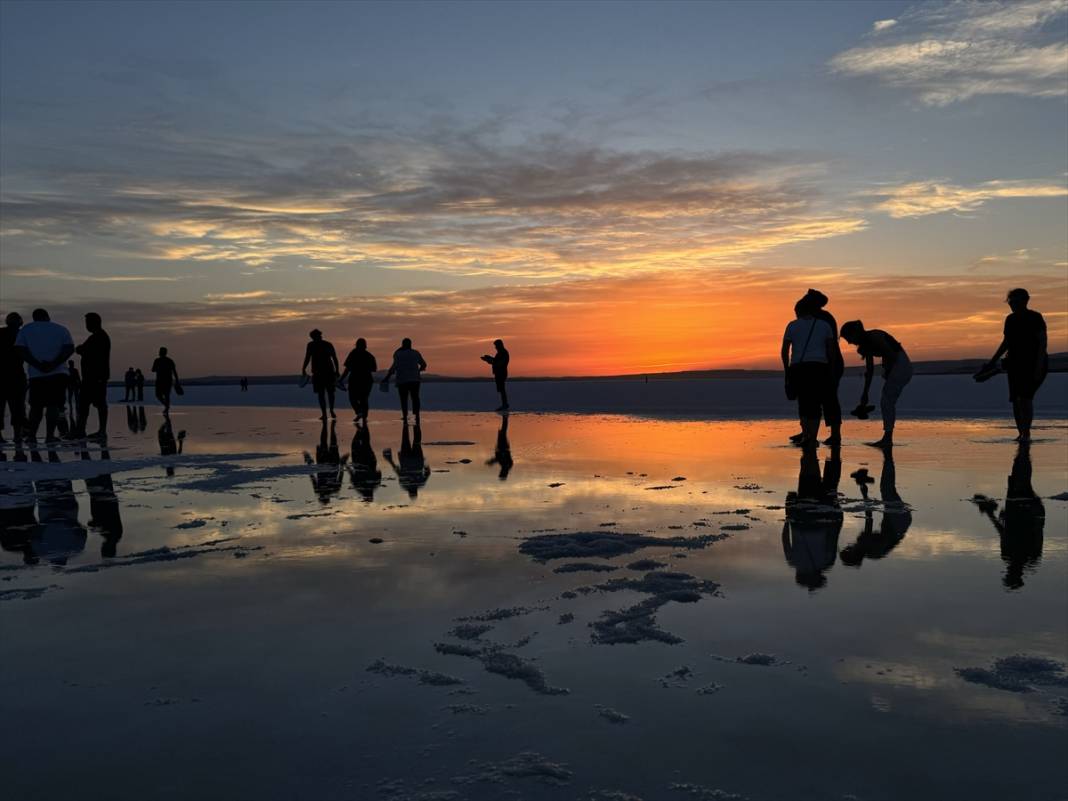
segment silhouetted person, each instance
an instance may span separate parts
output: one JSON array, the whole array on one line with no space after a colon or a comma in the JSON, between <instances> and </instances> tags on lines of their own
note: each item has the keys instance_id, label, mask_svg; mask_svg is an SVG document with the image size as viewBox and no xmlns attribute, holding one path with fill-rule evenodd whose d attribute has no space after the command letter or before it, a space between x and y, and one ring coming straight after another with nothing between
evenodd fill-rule
<instances>
[{"instance_id":1,"label":"silhouetted person","mask_svg":"<svg viewBox=\"0 0 1068 801\"><path fill-rule=\"evenodd\" d=\"M33 311L33 321L19 329L16 340L16 350L28 366L30 411L27 425L31 439L35 438L43 415L46 420L46 441L54 441L56 430L64 406L68 374L67 361L74 352L74 346L69 329L51 321L46 310L39 308Z\"/></svg>"},{"instance_id":2,"label":"silhouetted person","mask_svg":"<svg viewBox=\"0 0 1068 801\"><path fill-rule=\"evenodd\" d=\"M802 300L809 305L815 318L825 321L831 328L833 335L833 345L830 356L829 367L829 381L825 386L825 392L822 399L823 418L830 431L830 436L823 442L828 445L841 444L842 411L838 395L839 385L844 373L844 359L838 342L839 334L837 321L825 308L828 302L827 296L817 290L810 288ZM804 431L791 437L792 442L801 442L804 438Z\"/></svg>"},{"instance_id":3,"label":"silhouetted person","mask_svg":"<svg viewBox=\"0 0 1068 801\"><path fill-rule=\"evenodd\" d=\"M76 366L73 360L68 360L67 364L68 370L67 395L67 403L71 416L76 419L82 382L81 375Z\"/></svg>"},{"instance_id":4,"label":"silhouetted person","mask_svg":"<svg viewBox=\"0 0 1068 801\"><path fill-rule=\"evenodd\" d=\"M431 471L425 460L421 444L421 428L417 423L414 427L414 437L410 438L408 425L402 427L402 439L396 463L391 452L388 448L383 451L383 456L396 472L399 484L408 494L410 498L415 499L419 491L428 481Z\"/></svg>"},{"instance_id":5,"label":"silhouetted person","mask_svg":"<svg viewBox=\"0 0 1068 801\"><path fill-rule=\"evenodd\" d=\"M880 402L880 408L884 433L882 439L868 444L878 447L892 446L896 417L896 404L904 388L912 378L913 372L912 364L902 345L887 332L877 329L866 330L860 320L843 323L840 336L857 348L857 352L865 359L865 369L864 382L858 410L868 405L870 387L874 371L874 357L882 360L883 380Z\"/></svg>"},{"instance_id":6,"label":"silhouetted person","mask_svg":"<svg viewBox=\"0 0 1068 801\"><path fill-rule=\"evenodd\" d=\"M1048 369L1048 349L1047 328L1043 316L1038 312L1028 308L1030 297L1026 289L1016 288L1008 293L1006 300L1012 311L1005 319L1003 340L986 366L991 369L1000 357L1007 353L1005 364L1009 387L1009 399L1013 406L1015 422L1019 433L1017 441L1025 442L1030 439L1033 420L1033 398L1045 379Z\"/></svg>"},{"instance_id":7,"label":"silhouetted person","mask_svg":"<svg viewBox=\"0 0 1068 801\"><path fill-rule=\"evenodd\" d=\"M377 460L371 444L369 427L365 425L356 427L351 446L351 455L349 466L350 479L353 487L365 502L372 502L375 490L381 485L382 473L377 467Z\"/></svg>"},{"instance_id":8,"label":"silhouetted person","mask_svg":"<svg viewBox=\"0 0 1068 801\"><path fill-rule=\"evenodd\" d=\"M88 528L102 535L101 556L105 558L115 557L117 542L122 538L123 530L118 498L115 493L111 472L103 472L98 475L84 479L88 493L90 508L90 516ZM100 462L110 461L110 452L105 448L101 450ZM83 461L91 461L89 450L82 450L81 457Z\"/></svg>"},{"instance_id":9,"label":"silhouetted person","mask_svg":"<svg viewBox=\"0 0 1068 801\"><path fill-rule=\"evenodd\" d=\"M896 472L892 447L883 448L883 465L879 483L882 503L882 518L879 530L875 531L872 506L865 504L865 527L854 543L843 548L840 553L841 563L853 567L860 567L864 559L880 559L890 553L904 538L912 522L912 512L898 493L896 486ZM871 481L866 470L862 469L853 474L864 500L868 502L868 485Z\"/></svg>"},{"instance_id":10,"label":"silhouetted person","mask_svg":"<svg viewBox=\"0 0 1068 801\"><path fill-rule=\"evenodd\" d=\"M89 333L88 338L75 350L81 356L82 370L82 388L76 430L77 435L85 436L90 407L96 407L98 418L98 430L92 436L106 437L108 418L107 391L110 374L110 359L111 343L109 335L103 329L100 315L93 312L85 314L85 325Z\"/></svg>"},{"instance_id":11,"label":"silhouetted person","mask_svg":"<svg viewBox=\"0 0 1068 801\"><path fill-rule=\"evenodd\" d=\"M347 389L351 406L355 415L354 422L360 423L361 418L366 426L369 410L369 397L374 384L374 374L378 369L376 359L367 349L367 344L365 339L361 337L356 340L354 349L348 354L344 363L344 370L338 382L343 382L348 378Z\"/></svg>"},{"instance_id":12,"label":"silhouetted person","mask_svg":"<svg viewBox=\"0 0 1068 801\"><path fill-rule=\"evenodd\" d=\"M509 405L506 385L508 376L508 370L510 355L502 340L498 339L493 342L495 349L495 355L484 355L480 358L491 366L497 390L501 402L496 411L509 411Z\"/></svg>"},{"instance_id":13,"label":"silhouetted person","mask_svg":"<svg viewBox=\"0 0 1068 801\"><path fill-rule=\"evenodd\" d=\"M327 468L311 474L310 478L313 488L322 504L329 503L330 497L339 493L342 485L343 461L340 455L336 433L336 421L330 421L328 430L328 423L324 420L321 426L320 438L314 460L308 452L304 453L305 464L312 464L321 465Z\"/></svg>"},{"instance_id":14,"label":"silhouetted person","mask_svg":"<svg viewBox=\"0 0 1068 801\"><path fill-rule=\"evenodd\" d=\"M1045 508L1041 499L1035 492L1032 485L1032 466L1029 442L1021 441L1013 462L1003 509L998 514L998 502L983 495L976 495L973 500L979 508L990 520L999 534L1001 555L1007 567L1002 583L1007 589L1014 590L1023 587L1025 573L1033 572L1041 560L1044 537Z\"/></svg>"},{"instance_id":15,"label":"silhouetted person","mask_svg":"<svg viewBox=\"0 0 1068 801\"><path fill-rule=\"evenodd\" d=\"M420 425L420 393L421 373L427 369L427 364L419 352L412 348L411 338L404 338L399 349L394 352L392 364L383 381L388 382L391 376L396 375L396 381L404 422L408 419L409 398L410 398L416 426Z\"/></svg>"},{"instance_id":16,"label":"silhouetted person","mask_svg":"<svg viewBox=\"0 0 1068 801\"><path fill-rule=\"evenodd\" d=\"M508 438L509 415L503 415L497 436L494 456L485 463L489 466L499 466L498 478L502 481L506 481L514 463Z\"/></svg>"},{"instance_id":17,"label":"silhouetted person","mask_svg":"<svg viewBox=\"0 0 1068 801\"><path fill-rule=\"evenodd\" d=\"M812 447L818 443L818 433L822 411L822 403L831 380L830 364L835 348L831 326L824 320L816 319L814 307L806 299L795 304L796 319L790 322L785 329L781 351L781 358L786 376L788 397L796 397L802 430L801 445Z\"/></svg>"},{"instance_id":18,"label":"silhouetted person","mask_svg":"<svg viewBox=\"0 0 1068 801\"><path fill-rule=\"evenodd\" d=\"M782 532L782 545L785 559L794 570L797 584L814 591L826 585L825 571L832 567L836 559L838 539L844 522L844 516L839 503L838 489L841 473L840 451L832 447L830 457L826 460L822 477L816 449L806 448L801 457L797 491L788 493L785 503L786 519Z\"/></svg>"},{"instance_id":19,"label":"silhouetted person","mask_svg":"<svg viewBox=\"0 0 1068 801\"><path fill-rule=\"evenodd\" d=\"M124 387L125 391L124 398L124 402L130 402L136 400L136 372L132 366L127 369L124 375Z\"/></svg>"},{"instance_id":20,"label":"silhouetted person","mask_svg":"<svg viewBox=\"0 0 1068 801\"><path fill-rule=\"evenodd\" d=\"M16 340L23 323L21 316L17 313L12 312L7 315L5 328L0 331L0 441L3 441L2 431L4 424L5 410L9 412L15 441L20 441L24 433L26 423L25 402L27 382L22 355L16 350Z\"/></svg>"},{"instance_id":21,"label":"silhouetted person","mask_svg":"<svg viewBox=\"0 0 1068 801\"><path fill-rule=\"evenodd\" d=\"M240 380L240 392L247 392L249 384L247 377L242 377Z\"/></svg>"},{"instance_id":22,"label":"silhouetted person","mask_svg":"<svg viewBox=\"0 0 1068 801\"><path fill-rule=\"evenodd\" d=\"M335 389L338 382L339 368L338 359L333 344L322 338L322 332L318 329L313 329L309 334L310 340L307 345L302 368L302 378L306 378L309 365L311 366L311 378L314 390L317 395L321 411L321 419L326 421L328 408L330 417L336 417L334 410Z\"/></svg>"},{"instance_id":23,"label":"silhouetted person","mask_svg":"<svg viewBox=\"0 0 1068 801\"><path fill-rule=\"evenodd\" d=\"M135 369L134 380L136 399L139 403L144 400L144 395L145 377L140 368Z\"/></svg>"},{"instance_id":24,"label":"silhouetted person","mask_svg":"<svg viewBox=\"0 0 1068 801\"><path fill-rule=\"evenodd\" d=\"M180 382L174 361L167 355L169 350L165 347L160 347L158 356L154 361L151 369L155 376L155 395L157 399L164 407L164 415L169 414L171 393L172 389L178 389L180 395Z\"/></svg>"}]
</instances>

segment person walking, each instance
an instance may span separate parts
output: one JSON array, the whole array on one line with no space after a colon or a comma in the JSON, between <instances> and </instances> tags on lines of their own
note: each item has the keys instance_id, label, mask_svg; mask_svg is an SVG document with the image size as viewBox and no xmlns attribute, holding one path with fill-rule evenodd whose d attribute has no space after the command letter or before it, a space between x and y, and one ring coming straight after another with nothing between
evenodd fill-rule
<instances>
[{"instance_id":1,"label":"person walking","mask_svg":"<svg viewBox=\"0 0 1068 801\"><path fill-rule=\"evenodd\" d=\"M391 376L396 375L396 379L403 419L407 423L410 397L416 426L420 426L420 395L421 373L427 369L427 364L420 353L412 347L411 338L404 338L399 349L394 352L392 364L383 381L387 386Z\"/></svg>"},{"instance_id":2,"label":"person walking","mask_svg":"<svg viewBox=\"0 0 1068 801\"><path fill-rule=\"evenodd\" d=\"M367 344L365 339L361 337L356 340L354 349L348 354L344 363L344 370L338 382L343 384L348 377L347 388L349 399L355 415L354 422L359 423L361 419L366 426L369 412L369 398L374 382L374 373L378 370L376 359L367 349Z\"/></svg>"},{"instance_id":3,"label":"person walking","mask_svg":"<svg viewBox=\"0 0 1068 801\"><path fill-rule=\"evenodd\" d=\"M322 332L318 329L313 329L309 334L310 340L306 347L306 352L302 367L302 380L306 381L308 367L311 366L311 377L314 391L316 392L321 410L321 420L326 420L328 405L330 418L336 417L334 409L335 389L338 382L339 367L338 360L334 346L322 338Z\"/></svg>"},{"instance_id":4,"label":"person walking","mask_svg":"<svg viewBox=\"0 0 1068 801\"><path fill-rule=\"evenodd\" d=\"M89 436L96 437L106 437L108 420L107 389L110 376L110 359L111 343L109 335L103 330L101 316L93 311L85 314L85 326L90 335L76 350L81 357L82 371L82 387L77 420L76 433L81 436L86 436L85 430L87 424L90 407L95 407L98 415L98 430Z\"/></svg>"},{"instance_id":5,"label":"person walking","mask_svg":"<svg viewBox=\"0 0 1068 801\"><path fill-rule=\"evenodd\" d=\"M881 439L867 444L877 447L892 447L896 418L896 404L904 388L912 378L913 372L912 364L901 343L888 333L878 329L866 330L859 319L842 324L841 337L857 348L857 352L865 359L865 372L863 388L857 412L864 413L868 404L869 392L874 370L874 357L882 360L883 380L880 402L880 408L884 433Z\"/></svg>"},{"instance_id":6,"label":"person walking","mask_svg":"<svg viewBox=\"0 0 1068 801\"><path fill-rule=\"evenodd\" d=\"M1033 419L1033 398L1048 374L1048 338L1045 320L1039 312L1028 308L1030 296L1025 288L1017 288L1009 291L1006 300L1012 312L1005 318L1002 341L984 369L989 370L995 369L997 360L1007 353L1005 362L1009 388L1009 399L1012 404L1018 435L1016 442L1030 442Z\"/></svg>"},{"instance_id":7,"label":"person walking","mask_svg":"<svg viewBox=\"0 0 1068 801\"><path fill-rule=\"evenodd\" d=\"M46 441L53 442L57 439L55 435L64 404L68 375L67 361L74 352L74 345L70 332L66 327L51 321L48 312L41 307L33 311L32 317L33 321L20 329L15 342L16 350L28 365L30 410L27 424L30 440L34 439L43 416L46 421Z\"/></svg>"},{"instance_id":8,"label":"person walking","mask_svg":"<svg viewBox=\"0 0 1068 801\"><path fill-rule=\"evenodd\" d=\"M781 358L785 374L787 397L797 400L799 416L802 428L802 438L797 442L805 447L813 447L819 443L817 438L820 424L822 405L830 379L830 364L834 348L832 329L826 321L815 317L815 309L811 303L804 299L795 304L796 319L790 322L785 329L781 351Z\"/></svg>"},{"instance_id":9,"label":"person walking","mask_svg":"<svg viewBox=\"0 0 1068 801\"><path fill-rule=\"evenodd\" d=\"M829 298L820 291L810 288L803 299L811 306L815 319L824 320L831 328L833 336L833 346L829 366L829 381L826 386L821 402L824 422L830 430L830 435L823 443L832 446L841 444L842 411L838 395L839 385L844 373L844 358L838 343L839 335L838 325L833 315L825 309ZM804 438L803 432L792 436L790 441L799 442Z\"/></svg>"},{"instance_id":10,"label":"person walking","mask_svg":"<svg viewBox=\"0 0 1068 801\"><path fill-rule=\"evenodd\" d=\"M15 312L11 312L6 317L4 329L0 330L0 441L3 441L2 432L4 424L5 410L10 412L10 416L14 440L19 441L23 435L26 421L25 410L25 400L27 388L27 381L22 356L16 349L16 340L23 323L21 316Z\"/></svg>"},{"instance_id":11,"label":"person walking","mask_svg":"<svg viewBox=\"0 0 1068 801\"><path fill-rule=\"evenodd\" d=\"M177 394L183 394L175 363L168 355L167 347L160 347L158 356L154 361L151 369L155 376L155 396L164 407L164 414L169 416L171 390L175 390Z\"/></svg>"},{"instance_id":12,"label":"person walking","mask_svg":"<svg viewBox=\"0 0 1068 801\"><path fill-rule=\"evenodd\" d=\"M135 388L136 386L136 374L134 369L131 365L124 374L124 385L125 393L123 402L133 402L136 398Z\"/></svg>"},{"instance_id":13,"label":"person walking","mask_svg":"<svg viewBox=\"0 0 1068 801\"><path fill-rule=\"evenodd\" d=\"M134 380L136 399L139 402L143 402L144 396L145 377L141 369L137 368L134 375Z\"/></svg>"},{"instance_id":14,"label":"person walking","mask_svg":"<svg viewBox=\"0 0 1068 801\"><path fill-rule=\"evenodd\" d=\"M493 341L495 349L495 355L482 355L481 360L491 365L497 391L501 402L496 411L501 412L506 412L510 409L508 398L506 384L508 376L508 370L510 355L501 338Z\"/></svg>"}]
</instances>

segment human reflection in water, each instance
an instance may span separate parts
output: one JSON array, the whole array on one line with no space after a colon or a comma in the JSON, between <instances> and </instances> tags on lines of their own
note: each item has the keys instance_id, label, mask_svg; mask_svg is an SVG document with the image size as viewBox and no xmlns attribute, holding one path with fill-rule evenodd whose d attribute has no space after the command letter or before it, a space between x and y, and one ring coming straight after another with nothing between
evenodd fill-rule
<instances>
[{"instance_id":1,"label":"human reflection in water","mask_svg":"<svg viewBox=\"0 0 1068 801\"><path fill-rule=\"evenodd\" d=\"M131 405L126 405L126 411L127 425L130 432L135 434L143 432L147 429L147 422L144 405L140 405L135 407Z\"/></svg>"},{"instance_id":2,"label":"human reflection in water","mask_svg":"<svg viewBox=\"0 0 1068 801\"><path fill-rule=\"evenodd\" d=\"M839 556L843 564L853 567L860 567L864 559L880 559L890 553L904 538L912 522L911 510L898 493L896 485L896 471L892 447L884 447L882 472L879 480L881 500L883 505L881 525L878 530L874 529L874 516L872 507L866 503L864 528L854 543L843 548ZM859 487L862 497L868 502L868 485L873 482L864 468L852 474Z\"/></svg>"},{"instance_id":3,"label":"human reflection in water","mask_svg":"<svg viewBox=\"0 0 1068 801\"><path fill-rule=\"evenodd\" d=\"M53 565L66 565L69 559L84 551L88 534L78 521L79 505L74 494L72 481L68 479L47 479L34 482L38 516L38 526L31 542L31 547L36 555ZM56 451L49 449L48 461L57 464L60 460ZM39 453L35 451L30 453L32 461L40 461Z\"/></svg>"},{"instance_id":4,"label":"human reflection in water","mask_svg":"<svg viewBox=\"0 0 1068 801\"><path fill-rule=\"evenodd\" d=\"M0 485L0 547L5 551L20 553L25 564L35 564L38 560L32 548L31 539L36 531L37 523L34 511L35 498L33 484L27 480L22 482ZM27 461L26 453L17 441L13 460L19 462ZM0 462L8 462L8 455L0 450Z\"/></svg>"},{"instance_id":5,"label":"human reflection in water","mask_svg":"<svg viewBox=\"0 0 1068 801\"><path fill-rule=\"evenodd\" d=\"M424 457L421 442L421 426L417 424L413 431L414 436L410 438L408 425L402 426L402 438L397 460L395 463L391 450L387 448L383 452L383 456L396 472L400 486L407 491L410 498L415 499L419 491L427 482L431 474L431 470Z\"/></svg>"},{"instance_id":6,"label":"human reflection in water","mask_svg":"<svg viewBox=\"0 0 1068 801\"><path fill-rule=\"evenodd\" d=\"M182 454L186 433L183 429L175 436L169 415L165 415L157 435L161 456L170 456ZM167 465L165 469L167 476L174 477L174 469L172 465Z\"/></svg>"},{"instance_id":7,"label":"human reflection in water","mask_svg":"<svg viewBox=\"0 0 1068 801\"><path fill-rule=\"evenodd\" d=\"M366 425L356 427L351 446L351 456L348 468L352 485L363 501L370 503L374 498L374 492L381 484L382 474L377 465L377 460L371 444L369 429Z\"/></svg>"},{"instance_id":8,"label":"human reflection in water","mask_svg":"<svg viewBox=\"0 0 1068 801\"><path fill-rule=\"evenodd\" d=\"M509 415L506 411L502 417L501 423L498 433L493 457L485 462L489 466L499 466L498 478L502 481L506 481L514 463L508 438Z\"/></svg>"},{"instance_id":9,"label":"human reflection in water","mask_svg":"<svg viewBox=\"0 0 1068 801\"><path fill-rule=\"evenodd\" d=\"M336 430L336 421L332 420L328 423L324 420L321 426L320 436L314 459L308 452L304 453L305 463L325 466L323 470L317 471L311 475L311 483L321 503L328 504L331 497L339 493L342 485L343 469L343 461L339 452Z\"/></svg>"},{"instance_id":10,"label":"human reflection in water","mask_svg":"<svg viewBox=\"0 0 1068 801\"><path fill-rule=\"evenodd\" d=\"M103 472L85 480L90 506L90 516L88 527L103 537L101 548L101 557L110 558L116 556L118 540L122 539L123 531L118 499L115 492L111 472ZM110 455L107 448L102 448L99 460L101 463L110 461ZM82 461L92 461L88 449L83 449L81 455ZM103 463L100 468L105 469Z\"/></svg>"},{"instance_id":11,"label":"human reflection in water","mask_svg":"<svg viewBox=\"0 0 1068 801\"><path fill-rule=\"evenodd\" d=\"M797 491L788 493L785 503L786 519L782 532L782 543L785 559L794 570L797 584L815 592L827 583L825 573L835 562L838 540L843 524L844 516L840 506L838 489L841 473L840 448L834 447L824 465L822 477L816 449L806 449L801 456Z\"/></svg>"},{"instance_id":12,"label":"human reflection in water","mask_svg":"<svg viewBox=\"0 0 1068 801\"><path fill-rule=\"evenodd\" d=\"M1032 485L1032 466L1029 443L1023 441L1018 448L1008 480L1007 491L1003 509L999 513L997 501L982 495L974 496L973 501L984 515L988 517L999 534L1001 555L1007 567L1002 583L1007 589L1014 590L1024 587L1024 572L1034 572L1041 560L1044 535L1045 509L1041 499L1035 492Z\"/></svg>"}]
</instances>

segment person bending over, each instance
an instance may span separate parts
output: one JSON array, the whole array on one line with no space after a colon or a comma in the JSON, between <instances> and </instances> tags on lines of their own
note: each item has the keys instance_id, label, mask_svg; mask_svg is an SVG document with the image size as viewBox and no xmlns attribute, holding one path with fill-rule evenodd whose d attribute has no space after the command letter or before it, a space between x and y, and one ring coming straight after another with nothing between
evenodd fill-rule
<instances>
[{"instance_id":1,"label":"person bending over","mask_svg":"<svg viewBox=\"0 0 1068 801\"><path fill-rule=\"evenodd\" d=\"M867 444L877 447L893 446L893 437L896 420L896 404L904 388L912 378L913 372L911 361L901 344L887 332L877 329L866 330L859 319L842 324L841 337L857 348L857 352L865 359L865 374L859 407L868 406L869 392L874 370L874 360L877 356L882 361L883 377L880 405L884 433L881 439Z\"/></svg>"}]
</instances>

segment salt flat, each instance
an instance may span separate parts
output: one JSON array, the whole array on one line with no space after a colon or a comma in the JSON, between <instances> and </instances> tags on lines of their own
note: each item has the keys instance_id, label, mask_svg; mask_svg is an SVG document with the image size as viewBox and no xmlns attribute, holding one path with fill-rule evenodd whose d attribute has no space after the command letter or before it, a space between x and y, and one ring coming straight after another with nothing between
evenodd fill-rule
<instances>
[{"instance_id":1,"label":"salt flat","mask_svg":"<svg viewBox=\"0 0 1068 801\"><path fill-rule=\"evenodd\" d=\"M892 456L857 443L876 434L877 422L847 424L845 447L808 456L785 444L791 420L669 420L604 415L427 413L418 437L389 411L374 411L367 435L356 438L349 418L324 428L309 408L195 407L179 409L168 426L154 409L116 409L110 446L31 451L4 446L0 475L0 626L3 632L4 798L583 798L601 799L1050 798L1064 792L1068 735L1068 446L1068 420L1042 420L1031 449L1017 450L1006 419L902 420Z\"/></svg>"}]
</instances>

